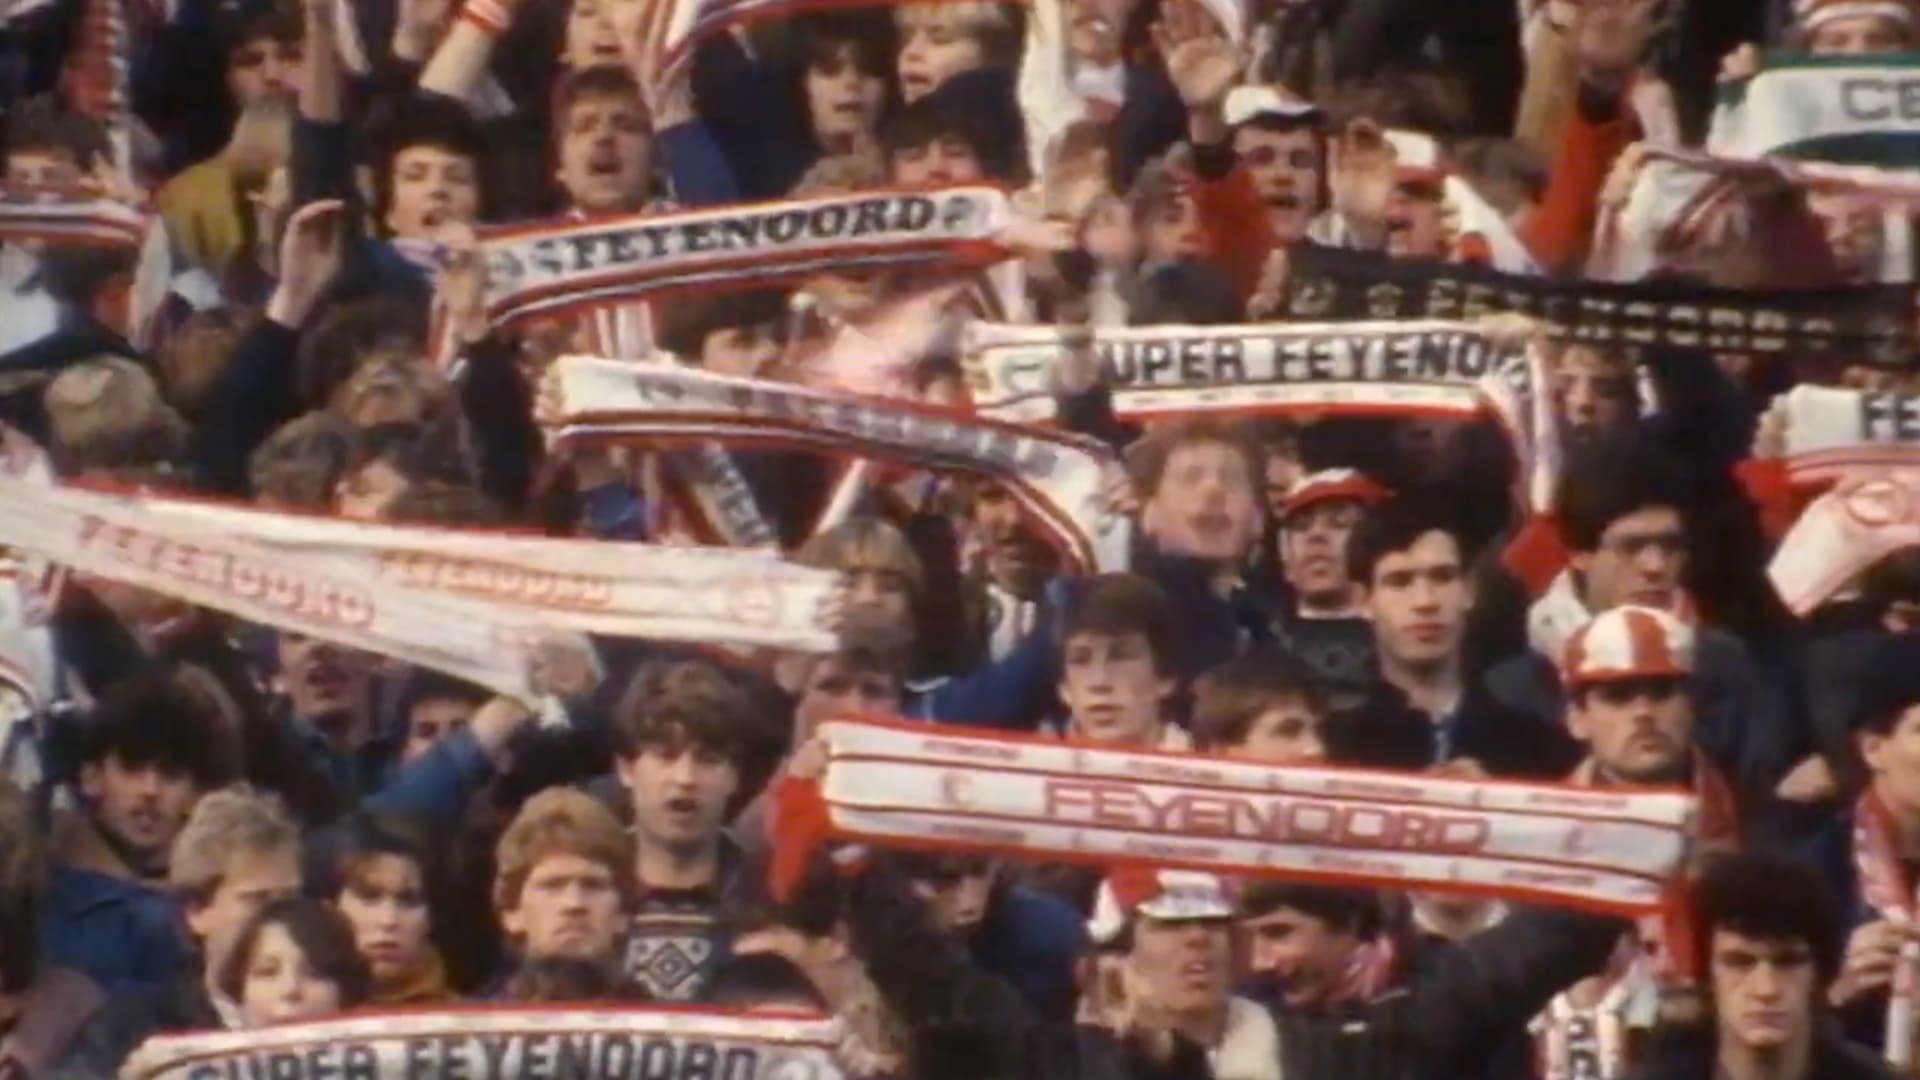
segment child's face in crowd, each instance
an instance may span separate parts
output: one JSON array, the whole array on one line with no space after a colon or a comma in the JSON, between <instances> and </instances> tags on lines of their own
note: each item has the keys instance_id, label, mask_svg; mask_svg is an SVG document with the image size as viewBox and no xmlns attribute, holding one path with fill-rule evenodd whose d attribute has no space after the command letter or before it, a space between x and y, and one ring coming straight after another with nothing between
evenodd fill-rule
<instances>
[{"instance_id":1,"label":"child's face in crowd","mask_svg":"<svg viewBox=\"0 0 1920 1080\"><path fill-rule=\"evenodd\" d=\"M1282 906L1266 914L1242 920L1240 925L1248 943L1248 967L1254 973L1278 978L1286 1000L1293 1004L1311 1004L1325 1000L1338 984L1358 943L1353 934L1335 929L1317 916Z\"/></svg>"},{"instance_id":2,"label":"child's face in crowd","mask_svg":"<svg viewBox=\"0 0 1920 1080\"><path fill-rule=\"evenodd\" d=\"M1306 128L1281 131L1245 124L1234 133L1233 146L1267 212L1277 243L1292 243L1304 237L1317 210L1322 182L1320 153L1314 133Z\"/></svg>"},{"instance_id":3,"label":"child's face in crowd","mask_svg":"<svg viewBox=\"0 0 1920 1080\"><path fill-rule=\"evenodd\" d=\"M1362 602L1374 624L1376 640L1382 653L1415 669L1436 667L1457 655L1473 599L1455 539L1438 529L1423 535L1406 549L1386 554L1376 563Z\"/></svg>"},{"instance_id":4,"label":"child's face in crowd","mask_svg":"<svg viewBox=\"0 0 1920 1080\"><path fill-rule=\"evenodd\" d=\"M847 608L864 614L876 623L896 627L900 633L910 637L914 631L911 583L904 573L890 568L866 565L849 567L844 572L844 585Z\"/></svg>"},{"instance_id":5,"label":"child's face in crowd","mask_svg":"<svg viewBox=\"0 0 1920 1080\"><path fill-rule=\"evenodd\" d=\"M373 657L320 639L307 637L283 630L277 636L280 687L290 703L293 716L307 722L353 710L363 699Z\"/></svg>"},{"instance_id":6,"label":"child's face in crowd","mask_svg":"<svg viewBox=\"0 0 1920 1080\"><path fill-rule=\"evenodd\" d=\"M1231 925L1225 920L1165 921L1143 917L1135 922L1132 950L1127 957L1151 1006L1168 1014L1187 1015L1220 1007L1227 997L1230 974Z\"/></svg>"},{"instance_id":7,"label":"child's face in crowd","mask_svg":"<svg viewBox=\"0 0 1920 1080\"><path fill-rule=\"evenodd\" d=\"M72 154L63 150L22 148L6 155L5 184L10 189L67 189L78 184L82 176L78 161Z\"/></svg>"},{"instance_id":8,"label":"child's face in crowd","mask_svg":"<svg viewBox=\"0 0 1920 1080\"><path fill-rule=\"evenodd\" d=\"M1280 700L1253 719L1242 742L1220 748L1221 755L1234 759L1273 764L1309 764L1325 761L1324 720L1304 699L1293 697Z\"/></svg>"},{"instance_id":9,"label":"child's face in crowd","mask_svg":"<svg viewBox=\"0 0 1920 1080\"><path fill-rule=\"evenodd\" d=\"M475 163L467 156L439 146L419 145L405 148L396 154L392 164L391 195L386 223L393 235L404 237L426 237L435 227L448 223L472 224L478 218L480 193Z\"/></svg>"},{"instance_id":10,"label":"child's face in crowd","mask_svg":"<svg viewBox=\"0 0 1920 1080\"><path fill-rule=\"evenodd\" d=\"M1351 582L1346 569L1346 551L1349 538L1365 512L1361 503L1350 500L1332 500L1307 506L1286 519L1281 526L1280 537L1285 578L1305 603L1312 606L1331 607L1343 606L1350 601Z\"/></svg>"},{"instance_id":11,"label":"child's face in crowd","mask_svg":"<svg viewBox=\"0 0 1920 1080\"><path fill-rule=\"evenodd\" d=\"M564 114L565 129L561 137L558 178L575 209L589 214L624 213L641 209L647 197L652 169L652 140L645 108L635 95L611 94L580 98Z\"/></svg>"},{"instance_id":12,"label":"child's face in crowd","mask_svg":"<svg viewBox=\"0 0 1920 1080\"><path fill-rule=\"evenodd\" d=\"M1711 990L1721 1042L1760 1054L1777 1053L1808 1038L1814 1018L1815 995L1821 990L1811 949L1799 940L1752 938L1736 932L1716 929L1709 944Z\"/></svg>"},{"instance_id":13,"label":"child's face in crowd","mask_svg":"<svg viewBox=\"0 0 1920 1080\"><path fill-rule=\"evenodd\" d=\"M1668 609L1677 601L1687 557L1684 527L1679 511L1670 507L1649 507L1620 517L1604 529L1594 552L1576 552L1572 557L1572 568L1582 576L1586 608L1596 614L1627 603Z\"/></svg>"},{"instance_id":14,"label":"child's face in crowd","mask_svg":"<svg viewBox=\"0 0 1920 1080\"><path fill-rule=\"evenodd\" d=\"M757 377L778 360L782 346L773 326L742 326L725 328L709 332L703 340L698 361L701 367L716 374L745 377Z\"/></svg>"},{"instance_id":15,"label":"child's face in crowd","mask_svg":"<svg viewBox=\"0 0 1920 1080\"><path fill-rule=\"evenodd\" d=\"M1570 344L1563 351L1553 369L1553 389L1561 416L1573 435L1587 436L1620 429L1632 420L1637 399L1632 363L1624 357L1603 352L1587 345Z\"/></svg>"},{"instance_id":16,"label":"child's face in crowd","mask_svg":"<svg viewBox=\"0 0 1920 1080\"><path fill-rule=\"evenodd\" d=\"M429 698L415 704L409 714L407 734L401 757L403 765L417 760L433 750L441 741L455 733L466 729L477 706L472 701L455 698Z\"/></svg>"},{"instance_id":17,"label":"child's face in crowd","mask_svg":"<svg viewBox=\"0 0 1920 1080\"><path fill-rule=\"evenodd\" d=\"M1148 260L1158 262L1205 258L1207 251L1207 243L1195 202L1187 192L1179 190L1171 197L1150 208L1145 215L1142 225L1144 253Z\"/></svg>"},{"instance_id":18,"label":"child's face in crowd","mask_svg":"<svg viewBox=\"0 0 1920 1080\"><path fill-rule=\"evenodd\" d=\"M352 928L357 949L367 961L376 984L393 985L422 970L429 960L431 924L424 879L418 864L408 857L392 854L373 855L355 868L335 903Z\"/></svg>"},{"instance_id":19,"label":"child's face in crowd","mask_svg":"<svg viewBox=\"0 0 1920 1080\"><path fill-rule=\"evenodd\" d=\"M891 152L889 164L893 182L905 186L924 186L973 182L985 178L984 168L973 148L961 137L946 133L918 146L902 146Z\"/></svg>"},{"instance_id":20,"label":"child's face in crowd","mask_svg":"<svg viewBox=\"0 0 1920 1080\"><path fill-rule=\"evenodd\" d=\"M1910 33L1897 22L1877 15L1859 15L1832 19L1815 30L1808 40L1808 51L1814 55L1837 56L1864 56L1899 53L1910 47Z\"/></svg>"},{"instance_id":21,"label":"child's face in crowd","mask_svg":"<svg viewBox=\"0 0 1920 1080\"><path fill-rule=\"evenodd\" d=\"M109 753L94 763L81 767L81 788L97 825L112 838L149 861L162 862L200 795L199 788L190 775L167 765L151 762L135 764L123 761L117 753Z\"/></svg>"},{"instance_id":22,"label":"child's face in crowd","mask_svg":"<svg viewBox=\"0 0 1920 1080\"><path fill-rule=\"evenodd\" d=\"M1907 808L1920 808L1920 705L1904 710L1886 735L1870 732L1860 733L1859 740L1862 756L1871 771L1875 790L1885 801Z\"/></svg>"},{"instance_id":23,"label":"child's face in crowd","mask_svg":"<svg viewBox=\"0 0 1920 1080\"><path fill-rule=\"evenodd\" d=\"M1444 207L1437 185L1398 185L1389 203L1387 226L1387 252L1394 257L1433 258L1444 256L1447 248Z\"/></svg>"},{"instance_id":24,"label":"child's face in crowd","mask_svg":"<svg viewBox=\"0 0 1920 1080\"><path fill-rule=\"evenodd\" d=\"M239 43L228 56L227 86L237 107L243 109L270 95L290 93L297 89L305 50L300 42L284 42L268 36Z\"/></svg>"},{"instance_id":25,"label":"child's face in crowd","mask_svg":"<svg viewBox=\"0 0 1920 1080\"><path fill-rule=\"evenodd\" d=\"M653 845L678 853L696 853L713 843L726 819L729 806L741 783L738 768L728 756L714 748L683 742L645 746L637 755L618 761L619 776L631 796L636 835L644 845Z\"/></svg>"},{"instance_id":26,"label":"child's face in crowd","mask_svg":"<svg viewBox=\"0 0 1920 1080\"><path fill-rule=\"evenodd\" d=\"M884 76L862 70L856 49L851 42L834 42L821 54L814 54L806 68L804 84L808 109L816 141L826 147L847 146L854 140L870 135L875 129L887 92Z\"/></svg>"},{"instance_id":27,"label":"child's face in crowd","mask_svg":"<svg viewBox=\"0 0 1920 1080\"><path fill-rule=\"evenodd\" d=\"M985 59L981 41L977 33L961 24L953 15L936 4L898 8L901 42L897 67L902 97L908 104L917 101L951 77L983 66Z\"/></svg>"},{"instance_id":28,"label":"child's face in crowd","mask_svg":"<svg viewBox=\"0 0 1920 1080\"><path fill-rule=\"evenodd\" d=\"M515 906L501 913L502 927L519 940L523 955L528 959L567 958L599 961L611 957L622 926L620 892L616 885L615 872L628 872L579 855L557 852L539 860L529 873Z\"/></svg>"},{"instance_id":29,"label":"child's face in crowd","mask_svg":"<svg viewBox=\"0 0 1920 1080\"><path fill-rule=\"evenodd\" d=\"M1593 684L1572 697L1568 725L1574 736L1585 742L1604 775L1616 780L1634 783L1662 783L1679 781L1685 777L1694 717L1685 682L1677 677L1612 681Z\"/></svg>"},{"instance_id":30,"label":"child's face in crowd","mask_svg":"<svg viewBox=\"0 0 1920 1080\"><path fill-rule=\"evenodd\" d=\"M219 882L204 903L189 903L185 915L190 930L203 944L206 971L221 971L247 923L269 903L298 894L301 880L297 849L290 847L261 850L240 847L226 857Z\"/></svg>"},{"instance_id":31,"label":"child's face in crowd","mask_svg":"<svg viewBox=\"0 0 1920 1080\"><path fill-rule=\"evenodd\" d=\"M316 971L301 948L282 925L275 923L263 927L257 937L244 973L241 1006L248 1025L257 1026L320 1018L338 1012L341 1006L339 985Z\"/></svg>"},{"instance_id":32,"label":"child's face in crowd","mask_svg":"<svg viewBox=\"0 0 1920 1080\"><path fill-rule=\"evenodd\" d=\"M1069 713L1071 735L1095 742L1118 746L1147 747L1157 743L1163 718L1163 705L1174 689L1174 680L1162 674L1147 637L1140 632L1118 634L1082 633L1071 636L1064 646L1059 694Z\"/></svg>"},{"instance_id":33,"label":"child's face in crowd","mask_svg":"<svg viewBox=\"0 0 1920 1080\"><path fill-rule=\"evenodd\" d=\"M994 584L1018 597L1032 598L1058 568L1055 553L1036 533L1026 520L1014 498L1004 488L984 487L976 494L973 504L973 521L977 538L984 547L987 573Z\"/></svg>"},{"instance_id":34,"label":"child's face in crowd","mask_svg":"<svg viewBox=\"0 0 1920 1080\"><path fill-rule=\"evenodd\" d=\"M567 69L581 69L598 65L621 64L624 58L618 33L611 16L611 9L622 0L574 0L569 9L561 60Z\"/></svg>"},{"instance_id":35,"label":"child's face in crowd","mask_svg":"<svg viewBox=\"0 0 1920 1080\"><path fill-rule=\"evenodd\" d=\"M896 715L901 705L901 685L893 675L853 662L844 655L835 654L822 658L813 665L800 691L795 713L795 745L809 738L827 721L844 714Z\"/></svg>"},{"instance_id":36,"label":"child's face in crowd","mask_svg":"<svg viewBox=\"0 0 1920 1080\"><path fill-rule=\"evenodd\" d=\"M1260 505L1245 456L1231 445L1197 441L1177 448L1170 453L1159 483L1143 508L1142 525L1164 553L1239 565L1261 531Z\"/></svg>"}]
</instances>

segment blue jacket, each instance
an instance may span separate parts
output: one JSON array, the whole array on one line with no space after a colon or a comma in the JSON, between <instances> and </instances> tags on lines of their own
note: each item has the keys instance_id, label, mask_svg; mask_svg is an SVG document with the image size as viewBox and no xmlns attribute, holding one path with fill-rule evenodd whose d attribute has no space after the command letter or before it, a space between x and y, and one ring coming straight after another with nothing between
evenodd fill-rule
<instances>
[{"instance_id":1,"label":"blue jacket","mask_svg":"<svg viewBox=\"0 0 1920 1080\"><path fill-rule=\"evenodd\" d=\"M40 961L44 966L69 968L82 972L110 993L173 978L194 965L194 955L185 935L178 901L168 894L116 876L60 865L52 869L40 931Z\"/></svg>"}]
</instances>

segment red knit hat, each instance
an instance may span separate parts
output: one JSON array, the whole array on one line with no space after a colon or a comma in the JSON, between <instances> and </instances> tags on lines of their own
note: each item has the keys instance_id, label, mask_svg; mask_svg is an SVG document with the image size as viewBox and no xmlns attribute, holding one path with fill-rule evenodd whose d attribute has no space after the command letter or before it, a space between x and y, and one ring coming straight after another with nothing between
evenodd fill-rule
<instances>
[{"instance_id":1,"label":"red knit hat","mask_svg":"<svg viewBox=\"0 0 1920 1080\"><path fill-rule=\"evenodd\" d=\"M1347 468L1337 468L1319 471L1302 477L1289 489L1280 509L1280 516L1283 520L1319 503L1337 500L1351 500L1370 506L1383 502L1390 497L1391 491L1358 470Z\"/></svg>"}]
</instances>

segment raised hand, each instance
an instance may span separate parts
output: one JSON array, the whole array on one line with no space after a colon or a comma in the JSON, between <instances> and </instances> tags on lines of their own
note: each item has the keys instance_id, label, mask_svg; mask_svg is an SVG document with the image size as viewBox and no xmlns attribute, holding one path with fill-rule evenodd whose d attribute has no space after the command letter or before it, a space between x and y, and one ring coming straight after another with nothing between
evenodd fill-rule
<instances>
[{"instance_id":1,"label":"raised hand","mask_svg":"<svg viewBox=\"0 0 1920 1080\"><path fill-rule=\"evenodd\" d=\"M666 40L673 9L671 0L612 0L611 19L625 54L627 65L639 86L652 115L654 130L659 131L691 120L695 117L691 83L691 63L683 63L676 71L668 72L665 63Z\"/></svg>"},{"instance_id":2,"label":"raised hand","mask_svg":"<svg viewBox=\"0 0 1920 1080\"><path fill-rule=\"evenodd\" d=\"M484 262L479 256L477 239L470 225L451 222L437 226L432 239L443 248L442 271L437 285L438 299L458 342L469 344L483 339L491 330L485 311L486 270Z\"/></svg>"},{"instance_id":3,"label":"raised hand","mask_svg":"<svg viewBox=\"0 0 1920 1080\"><path fill-rule=\"evenodd\" d=\"M1353 230L1369 242L1384 241L1386 221L1396 182L1397 151L1374 121L1362 118L1352 122L1333 140L1331 159L1332 200L1334 208Z\"/></svg>"},{"instance_id":4,"label":"raised hand","mask_svg":"<svg viewBox=\"0 0 1920 1080\"><path fill-rule=\"evenodd\" d=\"M1218 21L1195 0L1173 0L1164 6L1151 31L1154 42L1183 101L1190 110L1214 109L1221 105L1227 93L1238 81L1247 58L1228 39Z\"/></svg>"},{"instance_id":5,"label":"raised hand","mask_svg":"<svg viewBox=\"0 0 1920 1080\"><path fill-rule=\"evenodd\" d=\"M340 200L320 200L301 207L288 221L279 251L279 281L268 307L269 317L283 325L297 327L305 321L340 271L344 258L344 203Z\"/></svg>"}]
</instances>

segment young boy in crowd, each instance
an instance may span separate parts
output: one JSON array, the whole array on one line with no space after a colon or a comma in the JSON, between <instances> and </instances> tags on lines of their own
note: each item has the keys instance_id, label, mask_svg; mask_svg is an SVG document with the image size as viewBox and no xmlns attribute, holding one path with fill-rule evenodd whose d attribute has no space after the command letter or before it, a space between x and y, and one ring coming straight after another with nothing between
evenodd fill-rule
<instances>
[{"instance_id":1,"label":"young boy in crowd","mask_svg":"<svg viewBox=\"0 0 1920 1080\"><path fill-rule=\"evenodd\" d=\"M1336 759L1417 770L1464 757L1494 775L1562 777L1577 759L1577 751L1558 721L1538 721L1500 706L1482 692L1465 656L1467 621L1475 602L1464 539L1439 505L1402 495L1378 507L1356 527L1348 547L1349 574L1360 589L1361 606L1374 625L1379 672L1365 705L1331 725L1330 752Z\"/></svg>"},{"instance_id":2,"label":"young boy in crowd","mask_svg":"<svg viewBox=\"0 0 1920 1080\"><path fill-rule=\"evenodd\" d=\"M1063 733L1068 737L1117 747L1186 749L1192 742L1169 713L1179 685L1173 664L1178 631L1165 594L1150 581L1131 574L1102 575L1089 582L1065 620L1061 639L1059 697L1067 713Z\"/></svg>"},{"instance_id":3,"label":"young boy in crowd","mask_svg":"<svg viewBox=\"0 0 1920 1080\"><path fill-rule=\"evenodd\" d=\"M655 662L637 672L616 707L612 730L617 773L629 796L635 857L621 873L636 897L623 960L624 972L660 1000L692 1001L727 954L727 932L718 915L719 904L739 857L723 829L766 780L781 742L751 695L722 669L703 661Z\"/></svg>"},{"instance_id":4,"label":"young boy in crowd","mask_svg":"<svg viewBox=\"0 0 1920 1080\"><path fill-rule=\"evenodd\" d=\"M1312 672L1293 655L1277 650L1262 650L1234 659L1202 675L1195 683L1190 728L1196 752L1273 764L1313 764L1327 760L1326 730L1328 709Z\"/></svg>"}]
</instances>

